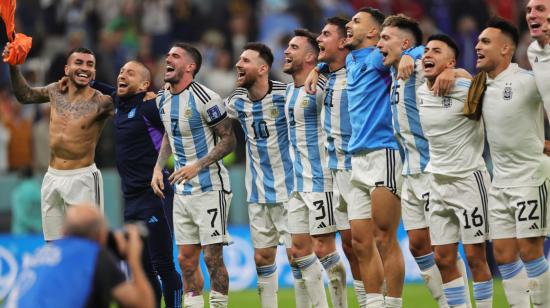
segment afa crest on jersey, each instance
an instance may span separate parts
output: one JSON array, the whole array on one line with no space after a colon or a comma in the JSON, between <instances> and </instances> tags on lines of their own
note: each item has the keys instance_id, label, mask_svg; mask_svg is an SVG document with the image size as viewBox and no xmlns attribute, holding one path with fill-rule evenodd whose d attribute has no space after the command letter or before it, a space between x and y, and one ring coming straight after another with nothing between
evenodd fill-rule
<instances>
[{"instance_id":1,"label":"afa crest on jersey","mask_svg":"<svg viewBox=\"0 0 550 308\"><path fill-rule=\"evenodd\" d=\"M134 118L136 111L136 107L133 107L128 114L128 118Z\"/></svg>"},{"instance_id":2,"label":"afa crest on jersey","mask_svg":"<svg viewBox=\"0 0 550 308\"><path fill-rule=\"evenodd\" d=\"M511 100L513 94L511 85L513 85L510 83L506 83L503 92L503 99L506 100Z\"/></svg>"},{"instance_id":3,"label":"afa crest on jersey","mask_svg":"<svg viewBox=\"0 0 550 308\"><path fill-rule=\"evenodd\" d=\"M309 105L309 101L307 98L305 99L301 102L301 107L305 108Z\"/></svg>"},{"instance_id":4,"label":"afa crest on jersey","mask_svg":"<svg viewBox=\"0 0 550 308\"><path fill-rule=\"evenodd\" d=\"M192 116L192 112L191 108L187 108L184 112L184 117L186 118L190 118Z\"/></svg>"},{"instance_id":5,"label":"afa crest on jersey","mask_svg":"<svg viewBox=\"0 0 550 308\"><path fill-rule=\"evenodd\" d=\"M442 105L444 108L448 108L451 107L452 103L452 101L450 97L446 96L445 95L442 99Z\"/></svg>"},{"instance_id":6,"label":"afa crest on jersey","mask_svg":"<svg viewBox=\"0 0 550 308\"><path fill-rule=\"evenodd\" d=\"M275 107L271 109L270 113L272 117L277 117L279 113L278 109Z\"/></svg>"}]
</instances>

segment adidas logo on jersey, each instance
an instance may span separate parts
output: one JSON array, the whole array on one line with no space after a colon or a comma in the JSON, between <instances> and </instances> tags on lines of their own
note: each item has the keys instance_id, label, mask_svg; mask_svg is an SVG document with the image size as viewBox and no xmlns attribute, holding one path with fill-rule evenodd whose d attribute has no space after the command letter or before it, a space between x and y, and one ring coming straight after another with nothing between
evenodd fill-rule
<instances>
[{"instance_id":1,"label":"adidas logo on jersey","mask_svg":"<svg viewBox=\"0 0 550 308\"><path fill-rule=\"evenodd\" d=\"M149 224L153 224L158 222L158 218L157 220L156 216L151 216L149 220L148 221Z\"/></svg>"},{"instance_id":2,"label":"adidas logo on jersey","mask_svg":"<svg viewBox=\"0 0 550 308\"><path fill-rule=\"evenodd\" d=\"M480 230L479 230L475 233L474 237L477 237L482 236L485 234Z\"/></svg>"},{"instance_id":3,"label":"adidas logo on jersey","mask_svg":"<svg viewBox=\"0 0 550 308\"><path fill-rule=\"evenodd\" d=\"M538 61L538 56L536 56L534 62L537 63L538 63L539 59Z\"/></svg>"},{"instance_id":4,"label":"adidas logo on jersey","mask_svg":"<svg viewBox=\"0 0 550 308\"><path fill-rule=\"evenodd\" d=\"M539 228L536 222L532 224L529 228L529 230L538 230Z\"/></svg>"},{"instance_id":5,"label":"adidas logo on jersey","mask_svg":"<svg viewBox=\"0 0 550 308\"><path fill-rule=\"evenodd\" d=\"M211 237L215 237L220 235L220 234L216 229L211 235Z\"/></svg>"},{"instance_id":6,"label":"adidas logo on jersey","mask_svg":"<svg viewBox=\"0 0 550 308\"><path fill-rule=\"evenodd\" d=\"M323 222L321 222L317 227L318 229L325 228L327 227L325 223Z\"/></svg>"}]
</instances>

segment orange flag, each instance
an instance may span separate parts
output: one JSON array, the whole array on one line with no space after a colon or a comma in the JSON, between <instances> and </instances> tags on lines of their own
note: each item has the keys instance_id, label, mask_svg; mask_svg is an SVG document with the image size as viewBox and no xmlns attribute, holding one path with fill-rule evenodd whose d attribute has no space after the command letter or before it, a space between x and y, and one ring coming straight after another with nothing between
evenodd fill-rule
<instances>
[{"instance_id":1,"label":"orange flag","mask_svg":"<svg viewBox=\"0 0 550 308\"><path fill-rule=\"evenodd\" d=\"M32 38L21 33L15 33L15 18L16 0L0 0L0 17L4 22L8 39L10 43L8 50L7 56L3 57L3 61L8 63L11 65L23 64L25 61L32 46Z\"/></svg>"}]
</instances>

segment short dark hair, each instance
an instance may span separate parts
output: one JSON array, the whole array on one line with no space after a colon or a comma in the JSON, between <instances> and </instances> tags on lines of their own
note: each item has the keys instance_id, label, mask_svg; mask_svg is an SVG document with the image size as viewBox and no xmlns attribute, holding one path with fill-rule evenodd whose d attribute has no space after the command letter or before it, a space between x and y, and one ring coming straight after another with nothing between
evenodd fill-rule
<instances>
[{"instance_id":1,"label":"short dark hair","mask_svg":"<svg viewBox=\"0 0 550 308\"><path fill-rule=\"evenodd\" d=\"M68 62L68 60L72 54L77 53L91 54L95 59L95 53L91 50L85 47L77 47L72 49L67 53L66 61L67 60Z\"/></svg>"},{"instance_id":2,"label":"short dark hair","mask_svg":"<svg viewBox=\"0 0 550 308\"><path fill-rule=\"evenodd\" d=\"M380 10L370 7L361 7L359 10L359 12L364 12L370 14L379 26L381 27L386 17Z\"/></svg>"},{"instance_id":3,"label":"short dark hair","mask_svg":"<svg viewBox=\"0 0 550 308\"><path fill-rule=\"evenodd\" d=\"M486 24L486 27L496 28L502 31L502 33L509 37L513 42L515 46L518 46L519 42L519 32L516 26L515 26L510 22L498 16L494 16L490 18Z\"/></svg>"},{"instance_id":4,"label":"short dark hair","mask_svg":"<svg viewBox=\"0 0 550 308\"><path fill-rule=\"evenodd\" d=\"M258 52L259 53L259 57L263 59L268 65L270 67L272 66L274 58L273 54L270 48L266 45L262 43L258 42L249 42L244 46L243 50L253 50Z\"/></svg>"},{"instance_id":5,"label":"short dark hair","mask_svg":"<svg viewBox=\"0 0 550 308\"><path fill-rule=\"evenodd\" d=\"M202 64L202 57L198 49L193 46L193 45L183 42L177 42L173 44L173 47L177 47L182 49L186 51L186 53L190 56L194 63L195 63L196 67L195 71L193 73L193 77L199 72Z\"/></svg>"},{"instance_id":6,"label":"short dark hair","mask_svg":"<svg viewBox=\"0 0 550 308\"><path fill-rule=\"evenodd\" d=\"M423 35L422 31L419 26L418 22L411 18L407 16L402 14L392 15L387 17L383 22L382 27L395 27L408 32L413 35L415 41L414 45L419 46L422 42Z\"/></svg>"},{"instance_id":7,"label":"short dark hair","mask_svg":"<svg viewBox=\"0 0 550 308\"><path fill-rule=\"evenodd\" d=\"M346 31L346 25L349 21L349 19L343 17L335 16L327 19L325 23L336 26L338 30L338 32L341 37L345 37L347 36Z\"/></svg>"},{"instance_id":8,"label":"short dark hair","mask_svg":"<svg viewBox=\"0 0 550 308\"><path fill-rule=\"evenodd\" d=\"M453 50L455 57L457 60L460 54L458 46L454 40L449 36L445 34L437 33L439 34L434 34L430 36L427 40L427 43L434 40L443 42L447 45Z\"/></svg>"},{"instance_id":9,"label":"short dark hair","mask_svg":"<svg viewBox=\"0 0 550 308\"><path fill-rule=\"evenodd\" d=\"M137 64L142 68L144 73L143 77L145 81L147 81L151 82L151 74L152 76L150 69L142 62L138 60L131 60L126 63L132 62Z\"/></svg>"},{"instance_id":10,"label":"short dark hair","mask_svg":"<svg viewBox=\"0 0 550 308\"><path fill-rule=\"evenodd\" d=\"M314 51L317 55L320 51L319 46L316 40L316 39L318 35L306 29L300 28L294 30L294 36L304 37L308 40L307 41L310 46Z\"/></svg>"}]
</instances>

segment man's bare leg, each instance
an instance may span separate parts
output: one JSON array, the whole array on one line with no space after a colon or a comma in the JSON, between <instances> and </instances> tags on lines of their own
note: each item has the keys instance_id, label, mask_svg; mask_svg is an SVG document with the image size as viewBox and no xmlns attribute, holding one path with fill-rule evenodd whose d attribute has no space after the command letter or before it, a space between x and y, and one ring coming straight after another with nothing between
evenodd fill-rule
<instances>
[{"instance_id":1,"label":"man's bare leg","mask_svg":"<svg viewBox=\"0 0 550 308\"><path fill-rule=\"evenodd\" d=\"M342 248L347 259L350 265L352 275L353 279L353 285L355 293L358 303L359 307L365 307L366 303L366 294L363 282L361 277L361 273L358 261L352 247L352 240L351 229L346 229L344 230L339 230L340 235L342 244Z\"/></svg>"},{"instance_id":2,"label":"man's bare leg","mask_svg":"<svg viewBox=\"0 0 550 308\"><path fill-rule=\"evenodd\" d=\"M211 245L207 245L203 247L204 253L204 260L210 276L211 286L211 290L209 298L210 307L215 308L220 308L227 307L228 303L228 288L229 282L228 273L223 260L223 244L213 244Z\"/></svg>"},{"instance_id":3,"label":"man's bare leg","mask_svg":"<svg viewBox=\"0 0 550 308\"><path fill-rule=\"evenodd\" d=\"M344 308L348 306L347 298L346 275L345 267L341 258L336 249L335 237L335 233L329 233L327 234L317 235L313 236L314 240L314 250L321 263L325 269L329 280L329 292L331 296L331 301L334 308Z\"/></svg>"},{"instance_id":4,"label":"man's bare leg","mask_svg":"<svg viewBox=\"0 0 550 308\"><path fill-rule=\"evenodd\" d=\"M202 293L204 285L204 281L200 270L199 263L201 247L198 243L194 245L178 245L178 261L182 272L182 276L184 287L184 307L194 308L195 307L204 307L204 301Z\"/></svg>"},{"instance_id":5,"label":"man's bare leg","mask_svg":"<svg viewBox=\"0 0 550 308\"><path fill-rule=\"evenodd\" d=\"M380 187L373 190L371 194L372 206L372 218L376 226L375 238L378 249L383 262L385 279L387 288L386 303L387 307L402 307L402 292L404 281L404 262L402 253L397 238L397 230L401 216L401 207L399 198L386 188Z\"/></svg>"},{"instance_id":6,"label":"man's bare leg","mask_svg":"<svg viewBox=\"0 0 550 308\"><path fill-rule=\"evenodd\" d=\"M499 268L502 278L502 283L508 303L511 307L530 307L530 302L528 290L528 277L522 261L520 260L519 253L518 240L515 238L507 238L503 239L493 239L492 243L495 260Z\"/></svg>"},{"instance_id":7,"label":"man's bare leg","mask_svg":"<svg viewBox=\"0 0 550 308\"><path fill-rule=\"evenodd\" d=\"M355 219L350 221L352 236L352 246L358 261L360 268L362 280L365 287L367 301L365 305L375 307L384 307L384 299L382 293L382 286L384 278L383 264L375 242L374 235L376 227L372 219Z\"/></svg>"}]
</instances>

